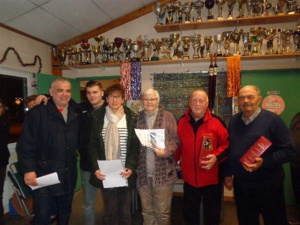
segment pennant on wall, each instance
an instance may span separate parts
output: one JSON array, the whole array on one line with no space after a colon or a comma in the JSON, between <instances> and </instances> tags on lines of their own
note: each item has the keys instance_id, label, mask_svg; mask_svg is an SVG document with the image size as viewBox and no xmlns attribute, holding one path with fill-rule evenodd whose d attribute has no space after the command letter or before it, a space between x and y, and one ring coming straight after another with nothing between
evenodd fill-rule
<instances>
[{"instance_id":1,"label":"pennant on wall","mask_svg":"<svg viewBox=\"0 0 300 225\"><path fill-rule=\"evenodd\" d=\"M140 100L141 96L141 63L139 62L132 62L131 65L131 99L134 100Z\"/></svg>"},{"instance_id":2,"label":"pennant on wall","mask_svg":"<svg viewBox=\"0 0 300 225\"><path fill-rule=\"evenodd\" d=\"M125 91L125 100L130 100L131 98L131 75L130 62L123 62L121 63L120 72L120 83L123 87Z\"/></svg>"}]
</instances>

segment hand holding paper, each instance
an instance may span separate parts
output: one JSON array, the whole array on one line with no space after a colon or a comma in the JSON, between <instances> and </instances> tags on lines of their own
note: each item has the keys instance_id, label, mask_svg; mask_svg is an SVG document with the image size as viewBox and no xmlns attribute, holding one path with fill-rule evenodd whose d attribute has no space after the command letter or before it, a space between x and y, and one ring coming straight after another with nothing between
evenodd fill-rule
<instances>
[{"instance_id":1,"label":"hand holding paper","mask_svg":"<svg viewBox=\"0 0 300 225\"><path fill-rule=\"evenodd\" d=\"M39 189L37 188L45 187L59 183L61 182L59 181L57 173L55 173L57 172L53 173L43 176L36 178L36 179L38 183L38 185L36 186L31 186L29 185L32 190Z\"/></svg>"}]
</instances>

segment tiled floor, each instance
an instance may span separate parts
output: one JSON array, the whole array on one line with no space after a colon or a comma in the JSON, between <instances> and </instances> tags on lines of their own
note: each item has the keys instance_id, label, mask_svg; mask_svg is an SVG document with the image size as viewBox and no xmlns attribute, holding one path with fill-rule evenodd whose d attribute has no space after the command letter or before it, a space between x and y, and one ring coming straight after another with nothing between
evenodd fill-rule
<instances>
[{"instance_id":1,"label":"tiled floor","mask_svg":"<svg viewBox=\"0 0 300 225\"><path fill-rule=\"evenodd\" d=\"M75 194L73 203L72 207L72 213L69 225L83 225L83 216L82 199L82 195L81 191L77 191ZM236 211L234 202L230 201L224 201L222 221L220 225L238 225L236 215ZM183 199L180 197L174 197L172 205L172 225L184 225L182 214L182 209ZM14 216L6 219L4 225L30 225L31 218L25 217ZM289 219L292 225L296 225L296 224L300 225L300 213L296 211L295 207L289 206L287 208ZM102 225L101 221L101 217L103 210L103 206L101 198L101 194L99 191L96 204L96 221L98 221L95 225ZM132 225L142 225L142 217L139 211L135 211L137 212L133 216L133 221Z\"/></svg>"}]
</instances>

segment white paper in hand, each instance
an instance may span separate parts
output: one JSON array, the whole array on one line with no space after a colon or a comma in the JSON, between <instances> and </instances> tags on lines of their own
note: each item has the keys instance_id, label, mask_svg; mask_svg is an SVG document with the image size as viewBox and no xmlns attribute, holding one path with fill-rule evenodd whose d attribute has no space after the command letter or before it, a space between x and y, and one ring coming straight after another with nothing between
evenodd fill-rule
<instances>
[{"instance_id":1,"label":"white paper in hand","mask_svg":"<svg viewBox=\"0 0 300 225\"><path fill-rule=\"evenodd\" d=\"M48 186L53 185L61 182L59 181L57 173L55 173L57 172L53 173L43 176L37 178L38 185L36 186L30 186L31 189L34 190L39 188Z\"/></svg>"}]
</instances>

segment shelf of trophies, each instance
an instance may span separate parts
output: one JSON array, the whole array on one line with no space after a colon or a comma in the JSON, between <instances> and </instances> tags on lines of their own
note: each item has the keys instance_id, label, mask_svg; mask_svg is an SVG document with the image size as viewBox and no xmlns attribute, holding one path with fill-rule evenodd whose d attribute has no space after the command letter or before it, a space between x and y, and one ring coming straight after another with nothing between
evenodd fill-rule
<instances>
[{"instance_id":1,"label":"shelf of trophies","mask_svg":"<svg viewBox=\"0 0 300 225\"><path fill-rule=\"evenodd\" d=\"M297 14L286 14L270 16L245 17L245 18L224 19L220 20L210 20L198 22L178 23L169 24L161 25L155 25L154 27L156 31L160 33L165 32L192 30L206 29L226 27L245 26L265 24L283 23L296 22L300 20L300 13L295 13Z\"/></svg>"}]
</instances>

